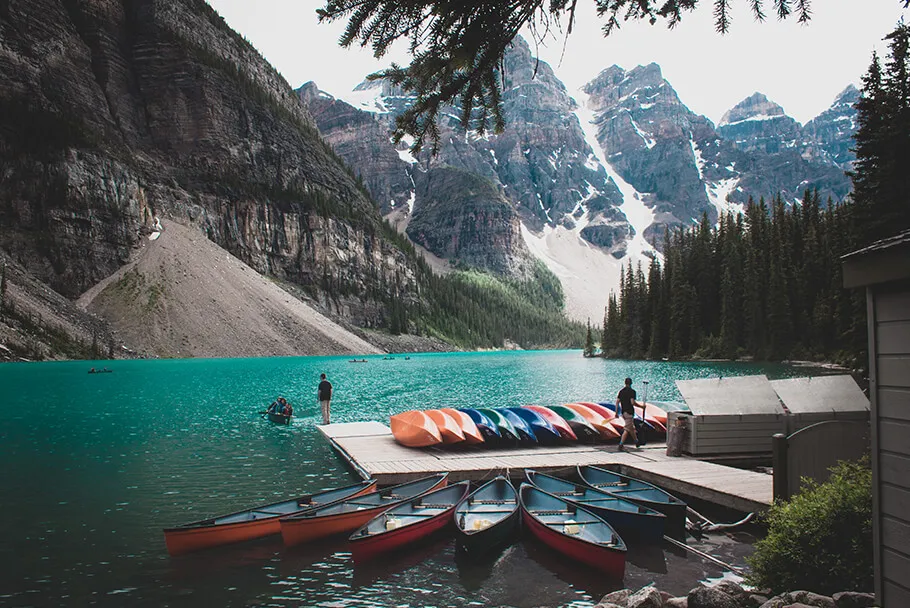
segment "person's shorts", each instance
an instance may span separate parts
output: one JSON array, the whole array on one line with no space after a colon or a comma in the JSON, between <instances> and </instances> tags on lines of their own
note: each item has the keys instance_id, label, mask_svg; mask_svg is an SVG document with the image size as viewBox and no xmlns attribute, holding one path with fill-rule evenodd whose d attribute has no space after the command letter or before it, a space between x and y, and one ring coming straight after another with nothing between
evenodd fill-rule
<instances>
[{"instance_id":1,"label":"person's shorts","mask_svg":"<svg viewBox=\"0 0 910 608\"><path fill-rule=\"evenodd\" d=\"M634 418L634 414L623 413L622 417L624 421L624 429L630 433L635 433Z\"/></svg>"}]
</instances>

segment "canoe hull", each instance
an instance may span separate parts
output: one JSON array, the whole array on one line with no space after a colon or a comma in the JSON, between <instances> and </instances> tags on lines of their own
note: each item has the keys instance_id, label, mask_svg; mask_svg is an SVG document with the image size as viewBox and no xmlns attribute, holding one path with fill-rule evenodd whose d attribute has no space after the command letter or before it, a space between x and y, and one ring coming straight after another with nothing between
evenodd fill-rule
<instances>
[{"instance_id":1,"label":"canoe hull","mask_svg":"<svg viewBox=\"0 0 910 608\"><path fill-rule=\"evenodd\" d=\"M470 417L465 413L455 409L449 408L442 408L441 411L449 415L460 425L466 444L473 445L484 443L484 436Z\"/></svg>"},{"instance_id":2,"label":"canoe hull","mask_svg":"<svg viewBox=\"0 0 910 608\"><path fill-rule=\"evenodd\" d=\"M352 532L369 521L378 514L392 507L412 499L413 495L402 499L353 511L309 517L289 517L280 519L280 530L283 541L286 546L293 546L323 538ZM438 482L420 494L447 486L447 475L441 475Z\"/></svg>"},{"instance_id":3,"label":"canoe hull","mask_svg":"<svg viewBox=\"0 0 910 608\"><path fill-rule=\"evenodd\" d=\"M268 419L272 422L277 424L288 425L290 424L291 416L286 416L282 414L268 413Z\"/></svg>"},{"instance_id":4,"label":"canoe hull","mask_svg":"<svg viewBox=\"0 0 910 608\"><path fill-rule=\"evenodd\" d=\"M428 538L453 523L452 514L459 501L463 499L468 493L468 482L461 482L444 488L444 492L462 486L461 495L447 508L432 516L397 529L385 530L377 534L366 536L351 536L350 543L353 558L355 562L363 562L371 560L382 554L393 551ZM423 495L428 502L432 502L434 491ZM396 509L387 509L391 515Z\"/></svg>"},{"instance_id":5,"label":"canoe hull","mask_svg":"<svg viewBox=\"0 0 910 608\"><path fill-rule=\"evenodd\" d=\"M612 495L659 512L666 516L665 533L676 538L685 538L687 504L674 496L652 484L592 466L578 466L577 471L579 478L592 487L606 492ZM611 486L597 481L610 483L611 479L617 482L626 482L626 486ZM648 494L656 493L666 496L660 500L654 500Z\"/></svg>"},{"instance_id":6,"label":"canoe hull","mask_svg":"<svg viewBox=\"0 0 910 608\"><path fill-rule=\"evenodd\" d=\"M422 411L414 410L390 416L390 425L393 436L398 443L407 447L428 447L442 443L442 438L439 429L430 417Z\"/></svg>"},{"instance_id":7,"label":"canoe hull","mask_svg":"<svg viewBox=\"0 0 910 608\"><path fill-rule=\"evenodd\" d=\"M483 485L459 504L455 510L455 521L457 530L456 549L462 553L474 556L491 552L506 545L516 538L521 519L517 492L506 478L499 476ZM475 521L488 519L492 523L486 527L474 527Z\"/></svg>"},{"instance_id":8,"label":"canoe hull","mask_svg":"<svg viewBox=\"0 0 910 608\"><path fill-rule=\"evenodd\" d=\"M440 433L443 443L448 444L460 443L465 441L465 437L460 424L448 414L440 410L425 410L425 414L435 423Z\"/></svg>"},{"instance_id":9,"label":"canoe hull","mask_svg":"<svg viewBox=\"0 0 910 608\"><path fill-rule=\"evenodd\" d=\"M578 438L567 422L555 412L544 406L528 405L523 407L540 415L552 425L556 429L560 436L565 441L577 441Z\"/></svg>"},{"instance_id":10,"label":"canoe hull","mask_svg":"<svg viewBox=\"0 0 910 608\"><path fill-rule=\"evenodd\" d=\"M186 526L164 530L166 548L170 555L174 556L218 546L251 540L280 533L280 518L291 513L267 516L249 521L243 521L225 524L211 525ZM368 484L361 484L363 488L344 497L351 498L376 491L376 482ZM305 511L307 506L300 509Z\"/></svg>"}]
</instances>

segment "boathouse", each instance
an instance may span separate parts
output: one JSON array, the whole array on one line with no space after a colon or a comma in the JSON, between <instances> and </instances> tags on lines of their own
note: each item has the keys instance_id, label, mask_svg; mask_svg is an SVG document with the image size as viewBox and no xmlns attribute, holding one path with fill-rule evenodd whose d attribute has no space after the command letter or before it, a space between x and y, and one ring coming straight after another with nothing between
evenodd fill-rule
<instances>
[{"instance_id":1,"label":"boathouse","mask_svg":"<svg viewBox=\"0 0 910 608\"><path fill-rule=\"evenodd\" d=\"M873 485L873 531L876 597L880 606L910 606L910 230L843 257L844 287L866 289L870 386Z\"/></svg>"}]
</instances>

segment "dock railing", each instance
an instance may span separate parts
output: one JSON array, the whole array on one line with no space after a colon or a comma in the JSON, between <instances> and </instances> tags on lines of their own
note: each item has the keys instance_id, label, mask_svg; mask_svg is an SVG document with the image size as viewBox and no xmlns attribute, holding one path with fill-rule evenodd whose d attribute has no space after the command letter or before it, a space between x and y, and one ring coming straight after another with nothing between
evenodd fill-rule
<instances>
[{"instance_id":1,"label":"dock railing","mask_svg":"<svg viewBox=\"0 0 910 608\"><path fill-rule=\"evenodd\" d=\"M787 500L799 491L803 484L803 478L813 479L821 483L827 480L830 474L830 469L840 461L850 461L859 459L870 450L870 427L868 421L846 420L830 420L810 425L788 436L782 433L775 434L772 439L773 454L772 458L774 499Z\"/></svg>"}]
</instances>

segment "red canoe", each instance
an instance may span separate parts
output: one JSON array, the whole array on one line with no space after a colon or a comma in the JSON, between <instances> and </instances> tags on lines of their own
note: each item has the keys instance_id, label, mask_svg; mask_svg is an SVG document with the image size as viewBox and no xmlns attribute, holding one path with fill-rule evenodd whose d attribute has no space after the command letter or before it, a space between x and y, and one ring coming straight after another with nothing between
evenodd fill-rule
<instances>
[{"instance_id":1,"label":"red canoe","mask_svg":"<svg viewBox=\"0 0 910 608\"><path fill-rule=\"evenodd\" d=\"M436 424L424 411L412 410L391 416L390 421L391 430L394 437L400 444L410 447L425 447L442 443L442 437Z\"/></svg>"},{"instance_id":2,"label":"red canoe","mask_svg":"<svg viewBox=\"0 0 910 608\"><path fill-rule=\"evenodd\" d=\"M560 416L552 410L544 406L532 405L527 405L522 406L539 414L555 428L563 440L577 441L577 437L567 422Z\"/></svg>"},{"instance_id":3,"label":"red canoe","mask_svg":"<svg viewBox=\"0 0 910 608\"><path fill-rule=\"evenodd\" d=\"M285 545L290 546L337 534L352 532L386 509L430 491L446 486L448 473L439 473L407 483L382 489L374 493L337 502L326 506L308 510L300 514L280 519L280 529Z\"/></svg>"},{"instance_id":4,"label":"red canoe","mask_svg":"<svg viewBox=\"0 0 910 608\"><path fill-rule=\"evenodd\" d=\"M607 522L590 510L543 491L527 483L522 483L519 492L523 525L537 538L555 550L573 559L598 569L619 580L625 575L626 546L623 540Z\"/></svg>"},{"instance_id":5,"label":"red canoe","mask_svg":"<svg viewBox=\"0 0 910 608\"><path fill-rule=\"evenodd\" d=\"M349 538L354 562L362 562L373 558L380 554L397 549L418 541L453 523L453 513L457 504L466 497L469 491L469 481L464 481L423 494L417 498L399 504L379 514L352 534Z\"/></svg>"},{"instance_id":6,"label":"red canoe","mask_svg":"<svg viewBox=\"0 0 910 608\"><path fill-rule=\"evenodd\" d=\"M460 424L448 414L438 409L432 409L424 411L436 425L440 433L443 443L450 444L464 442L465 437Z\"/></svg>"},{"instance_id":7,"label":"red canoe","mask_svg":"<svg viewBox=\"0 0 910 608\"><path fill-rule=\"evenodd\" d=\"M439 410L449 415L459 424L467 444L479 444L484 443L484 437L472 419L465 412L451 408L442 408Z\"/></svg>"},{"instance_id":8,"label":"red canoe","mask_svg":"<svg viewBox=\"0 0 910 608\"><path fill-rule=\"evenodd\" d=\"M256 507L230 514L186 524L164 530L166 546L170 555L178 555L206 548L263 537L280 532L279 518L300 512L317 506L330 504L339 500L360 496L376 491L376 480L371 480L349 486L308 495L293 499Z\"/></svg>"}]
</instances>

